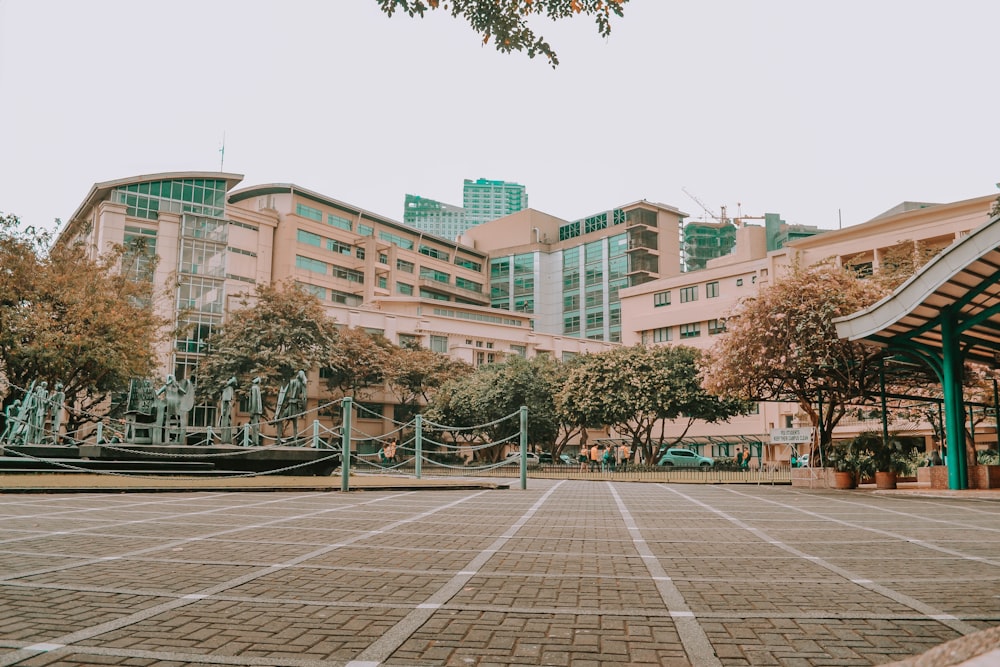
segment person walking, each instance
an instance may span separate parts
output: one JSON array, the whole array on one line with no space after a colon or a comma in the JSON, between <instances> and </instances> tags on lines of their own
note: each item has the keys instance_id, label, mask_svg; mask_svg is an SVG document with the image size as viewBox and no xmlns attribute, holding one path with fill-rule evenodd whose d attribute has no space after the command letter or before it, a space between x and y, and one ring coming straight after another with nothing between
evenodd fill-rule
<instances>
[{"instance_id":1,"label":"person walking","mask_svg":"<svg viewBox=\"0 0 1000 667\"><path fill-rule=\"evenodd\" d=\"M588 468L589 458L589 451L585 446L581 446L580 450L578 454L578 460L580 464L579 472L586 472Z\"/></svg>"},{"instance_id":2,"label":"person walking","mask_svg":"<svg viewBox=\"0 0 1000 667\"><path fill-rule=\"evenodd\" d=\"M596 442L590 449L590 472L593 472L600 467L600 450Z\"/></svg>"}]
</instances>

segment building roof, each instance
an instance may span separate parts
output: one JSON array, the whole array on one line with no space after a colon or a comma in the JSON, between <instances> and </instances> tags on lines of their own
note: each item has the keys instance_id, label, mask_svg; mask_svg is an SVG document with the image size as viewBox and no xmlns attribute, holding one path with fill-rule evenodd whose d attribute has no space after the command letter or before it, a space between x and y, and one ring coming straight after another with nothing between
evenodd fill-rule
<instances>
[{"instance_id":1,"label":"building roof","mask_svg":"<svg viewBox=\"0 0 1000 667\"><path fill-rule=\"evenodd\" d=\"M1000 216L995 216L988 222L953 243L889 296L863 310L835 321L839 337L851 340L865 340L881 346L909 346L940 351L943 346L942 323L950 314L954 314L959 340L966 360L992 365L1000 358Z\"/></svg>"}]
</instances>

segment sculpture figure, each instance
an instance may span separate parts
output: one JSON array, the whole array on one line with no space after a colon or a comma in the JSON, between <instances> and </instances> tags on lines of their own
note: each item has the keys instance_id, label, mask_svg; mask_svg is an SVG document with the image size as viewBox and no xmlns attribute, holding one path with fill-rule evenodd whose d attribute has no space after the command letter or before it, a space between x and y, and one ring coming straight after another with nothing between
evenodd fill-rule
<instances>
[{"instance_id":1,"label":"sculpture figure","mask_svg":"<svg viewBox=\"0 0 1000 667\"><path fill-rule=\"evenodd\" d=\"M298 434L298 419L304 412L306 393L307 377L304 370L299 370L283 389L278 401L279 405L276 412L278 435L279 443L282 437L285 421L292 421L292 439L296 438Z\"/></svg>"},{"instance_id":2,"label":"sculpture figure","mask_svg":"<svg viewBox=\"0 0 1000 667\"><path fill-rule=\"evenodd\" d=\"M53 444L60 445L60 431L63 413L63 406L65 399L64 385L57 381L55 385L54 390L48 398L48 413L50 424L51 439Z\"/></svg>"},{"instance_id":3,"label":"sculpture figure","mask_svg":"<svg viewBox=\"0 0 1000 667\"><path fill-rule=\"evenodd\" d=\"M253 379L250 389L248 410L250 414L249 431L250 442L254 446L259 446L260 442L260 420L263 413L263 402L260 384L261 378L258 376Z\"/></svg>"},{"instance_id":4,"label":"sculpture figure","mask_svg":"<svg viewBox=\"0 0 1000 667\"><path fill-rule=\"evenodd\" d=\"M156 397L162 397L163 403L160 422L161 432L160 442L168 442L172 440L179 443L184 443L184 415L182 415L182 397L188 393L186 387L178 383L172 373L166 376L165 384L156 391Z\"/></svg>"},{"instance_id":5,"label":"sculpture figure","mask_svg":"<svg viewBox=\"0 0 1000 667\"><path fill-rule=\"evenodd\" d=\"M220 414L219 418L220 438L223 443L230 443L232 440L232 403L234 398L237 381L236 377L231 377L223 387L220 402Z\"/></svg>"},{"instance_id":6,"label":"sculpture figure","mask_svg":"<svg viewBox=\"0 0 1000 667\"><path fill-rule=\"evenodd\" d=\"M19 435L21 425L19 418L22 403L20 399L16 399L4 410L5 420L4 432L0 436L0 444L14 444L16 435Z\"/></svg>"},{"instance_id":7,"label":"sculpture figure","mask_svg":"<svg viewBox=\"0 0 1000 667\"><path fill-rule=\"evenodd\" d=\"M41 381L35 387L31 393L32 398L30 410L27 415L27 432L25 438L25 444L39 444L43 441L45 421L48 408L48 393L46 381Z\"/></svg>"}]
</instances>

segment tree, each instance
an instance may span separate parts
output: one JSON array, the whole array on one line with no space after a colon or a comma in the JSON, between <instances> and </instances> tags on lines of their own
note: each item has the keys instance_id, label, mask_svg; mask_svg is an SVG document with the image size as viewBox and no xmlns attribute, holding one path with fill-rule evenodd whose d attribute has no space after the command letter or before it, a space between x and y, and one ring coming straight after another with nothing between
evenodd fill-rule
<instances>
[{"instance_id":1,"label":"tree","mask_svg":"<svg viewBox=\"0 0 1000 667\"><path fill-rule=\"evenodd\" d=\"M139 260L134 248L118 245L94 260L81 244L52 244L52 235L29 227L20 231L17 216L0 216L0 372L13 387L24 390L33 381L46 381L50 387L62 381L68 410L67 431L74 432L81 423L96 421L108 408L110 395L126 388L130 379L150 376L155 366L154 344L168 323L153 312L154 289L151 281L130 279L131 263ZM6 391L4 406L19 397L18 392Z\"/></svg>"},{"instance_id":2,"label":"tree","mask_svg":"<svg viewBox=\"0 0 1000 667\"><path fill-rule=\"evenodd\" d=\"M429 421L459 428L451 432L453 438L473 442L518 444L517 435L520 421L516 415L522 405L528 408L528 440L530 444L552 443L558 430L558 421L555 416L551 368L552 360L538 357L528 360L518 356L514 356L502 362L481 366L472 373L448 382L435 396L425 414ZM503 447L499 444L484 451L483 457L492 461L499 460Z\"/></svg>"},{"instance_id":3,"label":"tree","mask_svg":"<svg viewBox=\"0 0 1000 667\"><path fill-rule=\"evenodd\" d=\"M742 301L726 321L727 333L712 349L705 375L707 389L716 393L749 401L796 401L815 427L819 427L823 445L828 444L833 430L853 401L866 399L879 391L879 358L885 353L881 350L839 338L832 320L867 307L886 294L886 286L877 280L862 279L849 269L828 263L821 263L810 267L792 266L787 273L754 297Z\"/></svg>"},{"instance_id":4,"label":"tree","mask_svg":"<svg viewBox=\"0 0 1000 667\"><path fill-rule=\"evenodd\" d=\"M557 410L570 423L608 425L631 439L634 448L641 448L645 461L655 460L664 444L665 421L687 420L683 432L675 441L679 441L696 420L712 422L726 421L732 416L746 412L747 407L743 401L736 399L721 399L703 389L699 375L702 352L683 346L666 346L648 347L637 345L586 356L582 364L572 371L557 397ZM653 432L658 421L661 425L660 440L654 443Z\"/></svg>"},{"instance_id":5,"label":"tree","mask_svg":"<svg viewBox=\"0 0 1000 667\"><path fill-rule=\"evenodd\" d=\"M381 335L373 335L360 328L345 328L340 330L337 342L332 348L323 363L327 371L327 388L331 391L340 391L342 395L354 398L368 398L362 391L369 387L382 384L385 366L395 347Z\"/></svg>"},{"instance_id":6,"label":"tree","mask_svg":"<svg viewBox=\"0 0 1000 667\"><path fill-rule=\"evenodd\" d=\"M214 398L230 377L237 377L240 382L237 392L243 396L247 395L252 377L261 376L262 391L273 394L299 370L309 370L325 362L331 357L338 340L338 333L333 319L327 317L320 300L292 284L258 285L254 297L241 300L242 308L231 311L221 330L209 339L209 350L199 364L198 387L202 396Z\"/></svg>"},{"instance_id":7,"label":"tree","mask_svg":"<svg viewBox=\"0 0 1000 667\"><path fill-rule=\"evenodd\" d=\"M468 373L471 369L467 363L450 359L448 356L421 347L402 347L394 350L385 362L383 369L383 374L387 388L393 393L404 410L415 413L420 404L426 405L441 386L451 379Z\"/></svg>"},{"instance_id":8,"label":"tree","mask_svg":"<svg viewBox=\"0 0 1000 667\"><path fill-rule=\"evenodd\" d=\"M450 12L453 17L461 17L482 37L484 45L492 40L497 50L504 53L523 50L531 59L540 54L545 56L554 69L559 63L557 55L545 39L530 28L527 21L532 15L545 16L552 20L564 19L577 15L593 16L601 37L607 37L611 31L611 15L622 17L626 0L449 0L377 0L382 11L391 16L398 10L412 17L416 16L423 17L427 11L440 9Z\"/></svg>"}]
</instances>

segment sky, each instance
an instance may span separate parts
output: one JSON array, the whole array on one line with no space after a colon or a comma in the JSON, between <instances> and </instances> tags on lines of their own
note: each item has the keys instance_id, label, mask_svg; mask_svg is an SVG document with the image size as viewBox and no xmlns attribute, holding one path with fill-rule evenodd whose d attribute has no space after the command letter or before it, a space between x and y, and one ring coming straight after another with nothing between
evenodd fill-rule
<instances>
[{"instance_id":1,"label":"sky","mask_svg":"<svg viewBox=\"0 0 1000 667\"><path fill-rule=\"evenodd\" d=\"M905 200L948 202L997 193L1000 176L1000 53L995 45L1000 6L996 0L842 0L826 3L790 0L631 0L604 39L588 17L531 23L554 47L562 62L554 71L544 59L497 52L461 21L439 11L421 20L382 14L375 0L0 0L0 212L18 215L23 223L52 229L56 218L67 221L96 182L169 171L220 170L245 175L241 187L275 182L295 184L399 221L407 192L461 206L463 178L506 180L526 185L531 207L570 221L642 199L674 206L699 219L727 208L729 216L779 213L786 221L829 229L861 223Z\"/></svg>"}]
</instances>

